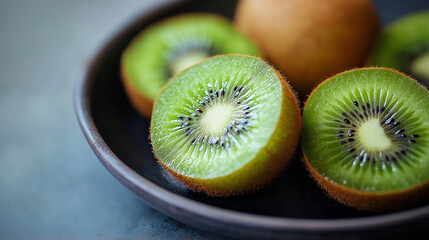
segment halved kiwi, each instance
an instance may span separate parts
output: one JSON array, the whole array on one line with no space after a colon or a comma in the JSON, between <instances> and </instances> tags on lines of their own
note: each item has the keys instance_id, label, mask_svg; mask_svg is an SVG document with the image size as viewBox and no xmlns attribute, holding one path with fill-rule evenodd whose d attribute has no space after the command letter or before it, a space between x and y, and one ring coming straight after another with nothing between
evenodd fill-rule
<instances>
[{"instance_id":1,"label":"halved kiwi","mask_svg":"<svg viewBox=\"0 0 429 240\"><path fill-rule=\"evenodd\" d=\"M337 75L325 81L314 90L305 105L303 112L303 121L302 144L305 161L310 171L318 182L331 196L348 205L361 209L380 211L405 208L423 201L428 201L429 185L429 91L405 75L393 70L382 68L365 68L348 71Z\"/></svg>"},{"instance_id":2,"label":"halved kiwi","mask_svg":"<svg viewBox=\"0 0 429 240\"><path fill-rule=\"evenodd\" d=\"M255 190L264 186L283 171L294 153L300 133L301 121L296 97L281 75L261 59L242 55L224 55L210 58L176 75L160 92L155 102L151 123L150 137L156 157L165 169L180 181L192 189L216 196L236 195Z\"/></svg>"},{"instance_id":3,"label":"halved kiwi","mask_svg":"<svg viewBox=\"0 0 429 240\"><path fill-rule=\"evenodd\" d=\"M369 63L372 66L376 66L394 68L413 76L427 86L429 86L429 9L404 16L388 26L380 37L375 47L370 56Z\"/></svg>"},{"instance_id":4,"label":"halved kiwi","mask_svg":"<svg viewBox=\"0 0 429 240\"><path fill-rule=\"evenodd\" d=\"M145 29L136 37L133 40L123 53L121 61L121 74L128 95L133 105L143 116L150 117L152 110L153 101L157 93L168 80L170 78L184 69L206 58L217 54L230 53L248 54L258 56L258 50L254 44L235 29L230 21L223 17L217 15L205 13L190 13L168 18Z\"/></svg>"}]
</instances>

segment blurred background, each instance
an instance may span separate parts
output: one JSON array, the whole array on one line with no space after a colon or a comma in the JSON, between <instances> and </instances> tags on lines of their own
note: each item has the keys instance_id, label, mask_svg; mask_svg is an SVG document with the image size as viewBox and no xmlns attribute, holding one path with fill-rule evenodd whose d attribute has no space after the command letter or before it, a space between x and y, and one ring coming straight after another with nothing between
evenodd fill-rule
<instances>
[{"instance_id":1,"label":"blurred background","mask_svg":"<svg viewBox=\"0 0 429 240\"><path fill-rule=\"evenodd\" d=\"M78 80L82 77L89 62L106 41L132 20L155 8L173 1L169 0L130 0L126 1L102 0L39 0L35 1L13 0L0 0L0 221L0 239L224 239L217 235L200 231L176 221L150 208L112 177L96 158L87 143L78 125L73 108L73 90ZM428 1L407 1L407 7L397 7L401 0L374 0L377 9L388 8L387 13L381 17L382 24L386 24L407 12L429 7Z\"/></svg>"}]
</instances>

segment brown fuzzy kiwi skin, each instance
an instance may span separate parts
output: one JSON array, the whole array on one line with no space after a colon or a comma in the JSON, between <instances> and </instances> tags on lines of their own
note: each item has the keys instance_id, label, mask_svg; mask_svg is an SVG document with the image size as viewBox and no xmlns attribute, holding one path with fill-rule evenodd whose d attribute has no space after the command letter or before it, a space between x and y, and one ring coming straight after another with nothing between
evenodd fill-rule
<instances>
[{"instance_id":1,"label":"brown fuzzy kiwi skin","mask_svg":"<svg viewBox=\"0 0 429 240\"><path fill-rule=\"evenodd\" d=\"M140 114L146 118L150 118L152 113L153 103L153 101L140 92L134 85L126 73L122 64L121 65L121 77L125 90L132 105Z\"/></svg>"},{"instance_id":2,"label":"brown fuzzy kiwi skin","mask_svg":"<svg viewBox=\"0 0 429 240\"><path fill-rule=\"evenodd\" d=\"M395 192L375 193L370 193L346 188L340 185L334 183L328 180L311 167L311 166L304 154L304 162L310 172L319 185L333 198L346 205L362 210L377 212L385 212L398 210L402 210L424 204L427 200L429 196L429 181L428 181L417 186L400 191Z\"/></svg>"},{"instance_id":3,"label":"brown fuzzy kiwi skin","mask_svg":"<svg viewBox=\"0 0 429 240\"><path fill-rule=\"evenodd\" d=\"M425 204L429 198L429 181L424 182L416 186L399 191L389 192L366 192L348 188L345 187L328 180L313 168L307 158L304 149L301 145L303 156L302 160L313 177L321 188L325 190L331 197L344 204L355 208L361 210L376 212L387 212L407 209ZM342 73L339 73L327 79L314 88L304 105L303 111L305 111L308 101L308 100L315 91L326 82ZM406 76L412 79L411 77L394 69L382 67L368 67L359 69L384 69L391 70ZM356 69L345 71L346 72L356 70Z\"/></svg>"},{"instance_id":4,"label":"brown fuzzy kiwi skin","mask_svg":"<svg viewBox=\"0 0 429 240\"><path fill-rule=\"evenodd\" d=\"M370 52L380 32L380 26L376 10L370 0L332 0L328 1L310 0L240 0L237 6L234 19L237 28L255 42L261 51L262 56L266 58L287 76L289 81L302 98L310 93L312 88L329 76L348 69L362 66Z\"/></svg>"},{"instance_id":5,"label":"brown fuzzy kiwi skin","mask_svg":"<svg viewBox=\"0 0 429 240\"><path fill-rule=\"evenodd\" d=\"M270 66L274 70L281 81L283 94L281 112L279 116L278 124L267 144L257 155L254 159L238 170L228 175L217 178L209 179L203 179L193 178L181 175L166 166L159 158L154 150L153 151L156 158L163 167L168 172L177 180L193 191L203 192L210 196L220 197L235 196L253 192L263 188L284 171L293 157L298 144L302 122L297 98L291 88L283 77L277 70ZM263 61L263 59L257 58ZM161 90L158 95L162 92Z\"/></svg>"}]
</instances>

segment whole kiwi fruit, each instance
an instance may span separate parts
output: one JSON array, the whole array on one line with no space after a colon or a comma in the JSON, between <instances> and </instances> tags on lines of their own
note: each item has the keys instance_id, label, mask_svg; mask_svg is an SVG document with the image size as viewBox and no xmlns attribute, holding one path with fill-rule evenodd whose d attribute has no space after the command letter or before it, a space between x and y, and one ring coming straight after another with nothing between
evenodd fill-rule
<instances>
[{"instance_id":1,"label":"whole kiwi fruit","mask_svg":"<svg viewBox=\"0 0 429 240\"><path fill-rule=\"evenodd\" d=\"M355 67L362 66L366 61L372 46L378 35L380 26L376 11L370 0L278 0L240 0L237 6L234 19L236 27L254 41L260 49L262 56L266 58L284 74L302 99L320 82L334 74Z\"/></svg>"},{"instance_id":2,"label":"whole kiwi fruit","mask_svg":"<svg viewBox=\"0 0 429 240\"><path fill-rule=\"evenodd\" d=\"M288 84L277 71L261 59L243 55L222 55L207 59L183 71L170 80L160 92L155 101L151 123L150 137L155 155L161 165L173 176L191 189L215 196L224 196L237 195L254 191L265 186L283 171L291 159L298 143L301 125L301 119L297 99Z\"/></svg>"},{"instance_id":3,"label":"whole kiwi fruit","mask_svg":"<svg viewBox=\"0 0 429 240\"><path fill-rule=\"evenodd\" d=\"M305 105L303 112L302 146L306 164L317 182L333 197L345 204L360 209L375 211L387 211L407 208L429 202L429 91L412 79L394 70L382 68L364 68L344 72L326 80L313 91Z\"/></svg>"},{"instance_id":4,"label":"whole kiwi fruit","mask_svg":"<svg viewBox=\"0 0 429 240\"><path fill-rule=\"evenodd\" d=\"M209 13L188 13L171 17L155 23L147 27L138 35L134 38L124 51L121 60L121 74L125 87L126 92L134 107L145 117L150 118L153 105L153 101L157 93L171 77L186 68L206 58L217 54L232 53L247 54L256 56L259 54L256 46L246 37L235 29L231 21L222 16Z\"/></svg>"}]
</instances>

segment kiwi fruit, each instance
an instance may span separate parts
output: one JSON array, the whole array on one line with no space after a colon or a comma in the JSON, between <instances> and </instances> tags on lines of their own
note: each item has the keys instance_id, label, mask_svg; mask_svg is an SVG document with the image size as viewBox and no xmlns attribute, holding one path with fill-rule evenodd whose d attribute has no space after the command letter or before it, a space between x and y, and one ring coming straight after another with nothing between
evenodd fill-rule
<instances>
[{"instance_id":1,"label":"kiwi fruit","mask_svg":"<svg viewBox=\"0 0 429 240\"><path fill-rule=\"evenodd\" d=\"M170 78L184 69L206 58L217 54L232 53L255 55L259 54L256 46L247 38L236 30L228 19L214 14L204 13L189 13L169 18L148 27L132 40L123 53L121 60L121 73L127 94L134 107L144 116L150 118L153 105L153 101L157 93L168 80Z\"/></svg>"},{"instance_id":2,"label":"kiwi fruit","mask_svg":"<svg viewBox=\"0 0 429 240\"><path fill-rule=\"evenodd\" d=\"M368 65L392 68L397 69L412 76L421 82L426 86L429 86L429 10L425 10L409 14L397 20L389 25L383 32L377 42L374 49L371 54Z\"/></svg>"},{"instance_id":3,"label":"kiwi fruit","mask_svg":"<svg viewBox=\"0 0 429 240\"><path fill-rule=\"evenodd\" d=\"M291 84L303 99L319 83L332 75L351 68L362 66L366 63L370 51L378 36L380 27L378 16L372 3L368 0L331 0L327 1L313 0L240 0L237 6L234 21L238 29L248 36L258 45L262 56L275 65L288 79Z\"/></svg>"},{"instance_id":4,"label":"kiwi fruit","mask_svg":"<svg viewBox=\"0 0 429 240\"><path fill-rule=\"evenodd\" d=\"M348 71L337 75L325 81L316 88L309 97L303 111L302 147L306 164L311 173L320 185L333 197L345 204L360 209L375 211L386 211L406 208L428 200L429 184L429 91L414 80L399 72L384 68L363 68Z\"/></svg>"},{"instance_id":5,"label":"kiwi fruit","mask_svg":"<svg viewBox=\"0 0 429 240\"><path fill-rule=\"evenodd\" d=\"M160 92L155 100L150 129L150 137L155 155L161 165L178 180L193 190L204 192L212 196L224 196L237 195L254 191L263 187L284 170L294 153L300 133L301 119L297 99L289 86L276 70L261 59L243 55L220 55L205 60L183 71L170 80Z\"/></svg>"}]
</instances>

